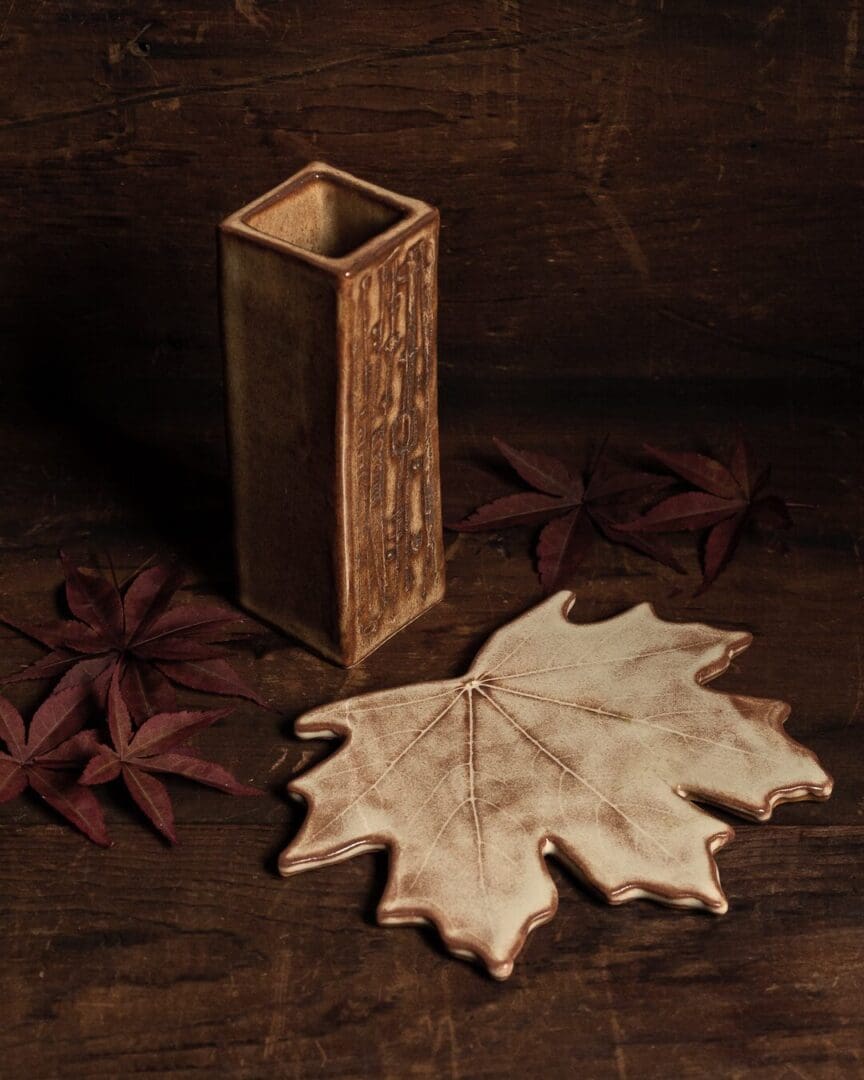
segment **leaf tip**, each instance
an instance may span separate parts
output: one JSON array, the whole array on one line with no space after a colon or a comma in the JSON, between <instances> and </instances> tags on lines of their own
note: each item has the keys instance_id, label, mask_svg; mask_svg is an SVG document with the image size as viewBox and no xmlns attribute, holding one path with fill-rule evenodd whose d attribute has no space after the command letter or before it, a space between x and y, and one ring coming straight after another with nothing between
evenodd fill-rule
<instances>
[{"instance_id":1,"label":"leaf tip","mask_svg":"<svg viewBox=\"0 0 864 1080\"><path fill-rule=\"evenodd\" d=\"M497 981L505 981L512 975L514 964L512 959L505 961L492 961L487 958L484 962L490 975Z\"/></svg>"},{"instance_id":2,"label":"leaf tip","mask_svg":"<svg viewBox=\"0 0 864 1080\"><path fill-rule=\"evenodd\" d=\"M821 784L811 787L810 794L814 797L821 800L826 800L832 795L834 787L834 781L831 775L826 772L824 774L824 780Z\"/></svg>"},{"instance_id":3,"label":"leaf tip","mask_svg":"<svg viewBox=\"0 0 864 1080\"><path fill-rule=\"evenodd\" d=\"M228 793L243 797L259 797L265 795L266 793L263 789L250 785L238 784L237 788Z\"/></svg>"},{"instance_id":4,"label":"leaf tip","mask_svg":"<svg viewBox=\"0 0 864 1080\"><path fill-rule=\"evenodd\" d=\"M281 877L290 877L307 870L315 867L315 863L301 857L299 858L294 855L294 845L292 844L281 852L277 860L277 870Z\"/></svg>"},{"instance_id":5,"label":"leaf tip","mask_svg":"<svg viewBox=\"0 0 864 1080\"><path fill-rule=\"evenodd\" d=\"M718 888L717 892L709 894L701 898L706 909L712 914L719 916L724 915L728 912L729 906L728 900L724 893Z\"/></svg>"}]
</instances>

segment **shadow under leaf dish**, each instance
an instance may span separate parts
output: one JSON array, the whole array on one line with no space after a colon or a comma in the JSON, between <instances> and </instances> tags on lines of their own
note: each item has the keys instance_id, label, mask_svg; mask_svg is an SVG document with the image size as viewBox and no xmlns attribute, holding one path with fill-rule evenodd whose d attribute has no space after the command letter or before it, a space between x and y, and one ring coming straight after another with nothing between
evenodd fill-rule
<instances>
[{"instance_id":1,"label":"shadow under leaf dish","mask_svg":"<svg viewBox=\"0 0 864 1080\"><path fill-rule=\"evenodd\" d=\"M766 820L779 802L829 796L833 784L814 755L783 732L790 707L781 702L716 692L703 688L752 642L750 633L660 620L647 603L598 624L569 623L573 594L559 592L491 636L464 677L378 692L315 709L296 721L296 733L303 738L345 738L338 752L294 781L288 789L306 801L309 813L297 837L279 859L285 876L379 849L390 849L389 879L377 911L380 924L433 923L452 953L481 960L495 978L507 978L529 932L554 916L558 895L544 861L552 854L614 904L641 897L721 913L728 909L713 854L734 836L731 828L691 801L713 803L750 818Z\"/></svg>"}]
</instances>

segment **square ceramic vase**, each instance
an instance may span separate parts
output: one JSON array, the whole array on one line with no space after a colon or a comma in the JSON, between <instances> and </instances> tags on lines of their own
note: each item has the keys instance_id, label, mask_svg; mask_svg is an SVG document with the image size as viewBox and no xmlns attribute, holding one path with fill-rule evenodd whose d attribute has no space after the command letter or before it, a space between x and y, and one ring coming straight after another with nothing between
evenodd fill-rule
<instances>
[{"instance_id":1,"label":"square ceramic vase","mask_svg":"<svg viewBox=\"0 0 864 1080\"><path fill-rule=\"evenodd\" d=\"M239 596L242 605L344 666L355 664L443 596L444 584L437 417L436 348L438 212L424 203L398 195L323 164L314 163L226 219L219 228L221 296Z\"/></svg>"}]
</instances>

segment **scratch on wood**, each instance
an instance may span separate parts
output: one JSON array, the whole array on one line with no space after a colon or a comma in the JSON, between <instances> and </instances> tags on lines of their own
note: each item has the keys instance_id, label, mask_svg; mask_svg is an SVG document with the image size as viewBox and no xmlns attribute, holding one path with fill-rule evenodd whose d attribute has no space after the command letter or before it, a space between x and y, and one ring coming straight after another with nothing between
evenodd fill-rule
<instances>
[{"instance_id":1,"label":"scratch on wood","mask_svg":"<svg viewBox=\"0 0 864 1080\"><path fill-rule=\"evenodd\" d=\"M860 637L856 637L856 667L857 671L856 684L856 696L849 717L845 726L849 726L858 716L864 694L864 656L862 656L862 649Z\"/></svg>"},{"instance_id":2,"label":"scratch on wood","mask_svg":"<svg viewBox=\"0 0 864 1080\"><path fill-rule=\"evenodd\" d=\"M626 65L615 85L611 98L604 106L606 116L589 148L585 171L590 178L585 192L607 223L615 240L633 268L644 282L650 277L649 263L635 232L617 205L612 195L601 187L610 151L622 132L629 132L626 121L633 67L632 59Z\"/></svg>"},{"instance_id":3,"label":"scratch on wood","mask_svg":"<svg viewBox=\"0 0 864 1080\"><path fill-rule=\"evenodd\" d=\"M859 7L858 0L854 0L847 23L847 32L844 53L844 74L848 83L851 78L859 43Z\"/></svg>"},{"instance_id":4,"label":"scratch on wood","mask_svg":"<svg viewBox=\"0 0 864 1080\"><path fill-rule=\"evenodd\" d=\"M511 35L494 39L469 38L456 43L433 43L422 46L409 46L347 57L266 76L202 84L197 86L165 88L126 95L92 105L19 117L0 123L0 130L35 126L100 114L166 97L183 97L220 94L246 90L251 91L293 82L315 75L371 64L388 63L405 59L441 58L466 53L494 51L582 39L593 41L603 37L602 33L579 26L533 35ZM610 24L606 29L609 34L621 32L621 24ZM632 29L632 21L626 24L625 29Z\"/></svg>"},{"instance_id":5,"label":"scratch on wood","mask_svg":"<svg viewBox=\"0 0 864 1080\"><path fill-rule=\"evenodd\" d=\"M321 1057L321 1062L322 1068L326 1066L328 1061L328 1057L320 1039L314 1039L315 1045L318 1050Z\"/></svg>"},{"instance_id":6,"label":"scratch on wood","mask_svg":"<svg viewBox=\"0 0 864 1080\"><path fill-rule=\"evenodd\" d=\"M794 357L805 360L812 360L850 373L856 376L860 376L860 369L856 361L849 361L803 349L795 349L785 345L782 349L746 340L738 335L723 332L710 323L687 317L669 308L657 308L658 316L683 325L736 348L755 355Z\"/></svg>"},{"instance_id":7,"label":"scratch on wood","mask_svg":"<svg viewBox=\"0 0 864 1080\"><path fill-rule=\"evenodd\" d=\"M464 534L460 533L455 538L445 549L445 562L451 562L459 555L463 546L463 540Z\"/></svg>"},{"instance_id":8,"label":"scratch on wood","mask_svg":"<svg viewBox=\"0 0 864 1080\"><path fill-rule=\"evenodd\" d=\"M618 1080L627 1080L627 1071L625 1054L623 1044L623 1032L619 1020L614 998L611 977L604 954L602 969L604 978L603 983L613 1044L613 1057Z\"/></svg>"},{"instance_id":9,"label":"scratch on wood","mask_svg":"<svg viewBox=\"0 0 864 1080\"><path fill-rule=\"evenodd\" d=\"M459 1064L460 1056L457 1044L452 1014L452 1001L449 983L449 968L443 968L442 973L441 984L444 1014L439 1021L434 1043L435 1051L441 1050L445 1035L449 1061L449 1080L459 1080L460 1076Z\"/></svg>"},{"instance_id":10,"label":"scratch on wood","mask_svg":"<svg viewBox=\"0 0 864 1080\"><path fill-rule=\"evenodd\" d=\"M307 749L302 752L299 759L292 768L292 775L296 775L304 771L309 763L316 757L315 752ZM284 755L279 763L284 762ZM287 755L288 750L284 751Z\"/></svg>"},{"instance_id":11,"label":"scratch on wood","mask_svg":"<svg viewBox=\"0 0 864 1080\"><path fill-rule=\"evenodd\" d=\"M235 11L251 25L256 28L263 29L267 29L271 21L269 17L259 9L255 0L234 0Z\"/></svg>"},{"instance_id":12,"label":"scratch on wood","mask_svg":"<svg viewBox=\"0 0 864 1080\"><path fill-rule=\"evenodd\" d=\"M861 637L856 635L855 641L856 655L856 695L848 719L843 727L848 727L858 716L864 697L864 651L862 651L862 644ZM864 580L864 563L862 563L862 554L859 539L853 542L853 550L859 579Z\"/></svg>"},{"instance_id":13,"label":"scratch on wood","mask_svg":"<svg viewBox=\"0 0 864 1080\"><path fill-rule=\"evenodd\" d=\"M841 121L847 104L853 96L855 87L855 64L859 47L859 12L860 0L852 0L846 23L846 30L842 60L842 77L839 82L834 98L831 114L832 128L837 128Z\"/></svg>"},{"instance_id":14,"label":"scratch on wood","mask_svg":"<svg viewBox=\"0 0 864 1080\"><path fill-rule=\"evenodd\" d=\"M0 25L0 39L4 38L11 17L15 9L17 0L11 0L11 1L4 17L2 25Z\"/></svg>"},{"instance_id":15,"label":"scratch on wood","mask_svg":"<svg viewBox=\"0 0 864 1080\"><path fill-rule=\"evenodd\" d=\"M279 1044L286 1034L286 1003L289 980L291 976L290 958L284 954L280 954L275 963L271 1004L271 1014L268 1032L264 1043L263 1054L264 1060L269 1060L277 1049Z\"/></svg>"},{"instance_id":16,"label":"scratch on wood","mask_svg":"<svg viewBox=\"0 0 864 1080\"><path fill-rule=\"evenodd\" d=\"M628 259L633 269L646 281L650 276L650 267L646 256L637 236L609 193L588 188L586 192L589 198L601 213L608 224L615 239Z\"/></svg>"},{"instance_id":17,"label":"scratch on wood","mask_svg":"<svg viewBox=\"0 0 864 1080\"><path fill-rule=\"evenodd\" d=\"M291 747L285 747L279 757L274 763L268 771L271 773L275 771L282 766L283 766L288 755L290 753Z\"/></svg>"},{"instance_id":18,"label":"scratch on wood","mask_svg":"<svg viewBox=\"0 0 864 1080\"><path fill-rule=\"evenodd\" d=\"M772 27L775 23L784 21L786 13L783 5L776 5L759 24L759 29L764 32Z\"/></svg>"}]
</instances>

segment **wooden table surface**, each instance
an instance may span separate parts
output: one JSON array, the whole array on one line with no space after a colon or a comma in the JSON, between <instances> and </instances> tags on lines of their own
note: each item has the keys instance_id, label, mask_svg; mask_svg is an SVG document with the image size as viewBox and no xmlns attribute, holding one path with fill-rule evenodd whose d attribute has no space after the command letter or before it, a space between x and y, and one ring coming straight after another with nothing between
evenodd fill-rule
<instances>
[{"instance_id":1,"label":"wooden table surface","mask_svg":"<svg viewBox=\"0 0 864 1080\"><path fill-rule=\"evenodd\" d=\"M233 717L197 739L200 747L270 793L256 801L175 785L180 846L169 851L121 800L107 810L115 847L101 852L28 800L2 808L0 836L4 1010L0 1047L9 1076L191 1075L197 1070L241 1076L503 1076L527 1070L550 1076L853 1076L861 1070L864 924L861 726L861 402L826 385L749 394L738 387L740 416L775 462L777 488L819 509L802 513L785 555L749 539L714 589L694 600L695 569L684 579L620 548L599 547L575 583L577 619L590 621L649 598L662 616L751 629L757 640L718 685L792 702L791 733L816 750L837 781L830 803L782 806L768 825L740 823L735 841L717 858L732 908L726 917L677 913L643 902L611 910L555 868L562 903L555 921L533 933L511 979L502 985L443 953L432 932L377 928L373 914L385 874L385 856L371 856L283 881L273 863L302 816L281 794L290 776L327 748L291 740L291 718L311 706L362 691L458 673L489 632L539 598L526 532L449 539L447 600L359 666L343 672L272 633L237 665L278 709L278 716L240 703ZM109 549L121 570L131 570L152 551L178 550L163 541L172 521L136 500L110 460L82 462L64 451L63 438L10 417L3 428L5 499L0 590L4 609L29 619L46 610L59 577L54 551L61 541L77 552ZM447 514L458 515L490 494L512 489L489 466L485 431L505 431L527 446L562 448L577 460L586 443L608 430L631 452L643 437L679 444L694 429L723 443L733 403L695 385L535 382L489 393L479 414L464 395L444 402L444 489ZM190 492L189 547L213 557L189 560L191 592L224 592L230 568L219 563L221 506L204 484ZM35 647L5 630L0 638L7 672L37 655ZM219 433L218 402L195 429L215 449ZM178 424L174 450L192 452L192 432Z\"/></svg>"},{"instance_id":2,"label":"wooden table surface","mask_svg":"<svg viewBox=\"0 0 864 1080\"><path fill-rule=\"evenodd\" d=\"M800 6L725 2L346 4L192 0L143 8L81 0L26 5L0 2L0 209L3 213L0 438L0 610L21 621L55 611L59 546L82 558L110 553L121 572L152 554L177 555L190 570L186 595L232 595L213 244L215 221L316 157L441 206L441 414L445 516L451 519L517 486L493 458L490 435L579 461L606 433L622 455L637 457L642 441L723 450L740 424L773 466L776 490L803 504L785 552L749 536L718 584L700 597L693 548L681 542L685 579L622 548L599 546L574 581L576 621L598 619L649 599L663 616L752 630L756 641L716 686L791 702L790 733L815 750L837 782L829 803L781 806L769 824L737 823L737 839L717 856L731 911L724 917L676 912L642 901L610 909L553 864L561 899L556 919L533 934L506 984L442 952L433 931L377 928L373 915L387 869L383 853L282 881L274 862L303 816L283 795L287 781L328 749L292 739L292 719L310 707L359 692L460 673L486 635L539 599L529 531L448 538L447 599L354 670L339 670L270 630L238 655L237 666L276 708L272 713L244 703L196 744L268 795L247 801L178 782L173 788L181 844L169 851L121 798L105 800L114 848L100 851L28 798L0 807L0 1075L21 1078L223 1075L241 1077L754 1077L766 1080L864 1075L864 759L863 755L864 401L861 373L861 76L858 1ZM11 672L40 654L30 642L0 628L0 672ZM37 701L38 686L7 690L23 709Z\"/></svg>"}]
</instances>

